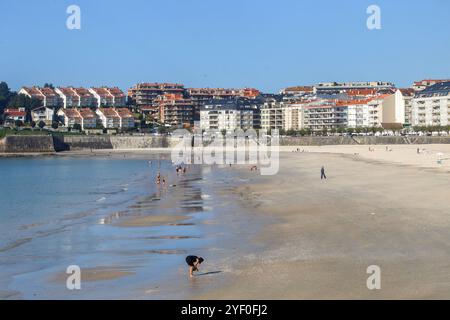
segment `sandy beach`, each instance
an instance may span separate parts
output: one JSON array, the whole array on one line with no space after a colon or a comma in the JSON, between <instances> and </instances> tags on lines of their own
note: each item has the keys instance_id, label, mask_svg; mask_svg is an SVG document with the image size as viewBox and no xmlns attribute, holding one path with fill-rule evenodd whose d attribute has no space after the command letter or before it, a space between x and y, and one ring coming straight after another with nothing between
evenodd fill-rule
<instances>
[{"instance_id":1,"label":"sandy beach","mask_svg":"<svg viewBox=\"0 0 450 320\"><path fill-rule=\"evenodd\" d=\"M227 261L230 272L223 275L223 286L196 297L200 299L436 299L450 299L450 240L449 191L448 160L439 165L435 162L436 152L450 152L450 147L445 145L430 146L391 146L392 151L386 151L384 147L374 147L376 152L369 152L367 146L299 147L306 152L292 153L297 148L290 148L281 153L280 172L274 176L253 175L244 170L241 175L250 177L250 182L234 190L249 207L251 202L255 207L246 214L269 217L274 223L267 226L251 240L263 249L250 254L242 255L237 254ZM369 276L366 272L369 265L378 265L381 269L381 290L368 290L366 283ZM320 180L320 168L324 164L328 178L325 182ZM417 147L427 149L417 155Z\"/></svg>"},{"instance_id":2,"label":"sandy beach","mask_svg":"<svg viewBox=\"0 0 450 320\"><path fill-rule=\"evenodd\" d=\"M139 193L120 205L108 202L116 191L107 190L95 196L100 211L67 212L59 219L64 226L58 225L54 232L40 231L4 247L0 252L14 274L12 284L6 274L0 293L0 299L48 298L203 299L450 299L450 225L448 187L450 182L449 145L395 145L387 146L362 146L280 147L280 171L271 177L250 171L250 165L191 167L186 176L177 177L168 161L163 170L170 183L158 192L150 191L154 182L139 182L117 189L125 195L131 187ZM99 150L62 153L39 161L77 161L97 159L98 165L127 166L134 161L143 169L149 166L147 159L170 159L170 150L141 149L137 150ZM17 273L14 266L34 248L49 247L61 240L72 245L75 255L44 268L31 266ZM66 264L80 261L85 272L83 290L78 293L68 292L63 285ZM188 254L199 254L207 259L195 279L188 279L184 257ZM381 290L367 290L367 266L376 265L381 268ZM89 229L89 251L72 225ZM27 231L43 227L40 223L25 224L17 230ZM328 180L320 180L320 167L325 167ZM120 291L110 292L109 286L119 287ZM70 248L63 243L62 250ZM154 167L159 160L153 160Z\"/></svg>"}]
</instances>

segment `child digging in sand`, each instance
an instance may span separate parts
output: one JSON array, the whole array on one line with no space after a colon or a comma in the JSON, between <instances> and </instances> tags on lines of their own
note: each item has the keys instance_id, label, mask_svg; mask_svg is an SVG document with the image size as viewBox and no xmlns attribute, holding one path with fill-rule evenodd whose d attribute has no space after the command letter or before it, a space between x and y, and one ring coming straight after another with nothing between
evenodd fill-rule
<instances>
[{"instance_id":1,"label":"child digging in sand","mask_svg":"<svg viewBox=\"0 0 450 320\"><path fill-rule=\"evenodd\" d=\"M186 263L188 264L189 268L189 277L193 278L193 272L195 271L199 271L198 269L200 265L204 260L202 257L192 256L187 256L186 259Z\"/></svg>"}]
</instances>

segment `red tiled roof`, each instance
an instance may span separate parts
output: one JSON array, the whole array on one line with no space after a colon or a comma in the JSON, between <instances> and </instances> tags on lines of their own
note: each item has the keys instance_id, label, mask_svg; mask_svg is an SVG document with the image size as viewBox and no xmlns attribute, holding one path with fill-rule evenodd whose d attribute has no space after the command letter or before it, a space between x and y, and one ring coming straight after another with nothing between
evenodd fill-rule
<instances>
[{"instance_id":1,"label":"red tiled roof","mask_svg":"<svg viewBox=\"0 0 450 320\"><path fill-rule=\"evenodd\" d=\"M81 87L79 88L71 88L74 92L80 96L85 97L93 97L93 95L86 89Z\"/></svg>"},{"instance_id":2,"label":"red tiled roof","mask_svg":"<svg viewBox=\"0 0 450 320\"><path fill-rule=\"evenodd\" d=\"M109 118L119 118L119 116L116 112L115 109L111 108L100 108L100 112L104 114L103 115Z\"/></svg>"},{"instance_id":3,"label":"red tiled roof","mask_svg":"<svg viewBox=\"0 0 450 320\"><path fill-rule=\"evenodd\" d=\"M16 108L7 108L9 109L5 109L4 113L8 116L15 117L24 117L26 116L26 112Z\"/></svg>"},{"instance_id":4,"label":"red tiled roof","mask_svg":"<svg viewBox=\"0 0 450 320\"><path fill-rule=\"evenodd\" d=\"M338 100L336 103L337 106L341 106L358 105L362 105L366 104L371 101L373 100L371 99L365 99L363 100Z\"/></svg>"},{"instance_id":5,"label":"red tiled roof","mask_svg":"<svg viewBox=\"0 0 450 320\"><path fill-rule=\"evenodd\" d=\"M77 118L81 119L81 116L77 109L62 109L62 112L69 118Z\"/></svg>"},{"instance_id":6,"label":"red tiled roof","mask_svg":"<svg viewBox=\"0 0 450 320\"><path fill-rule=\"evenodd\" d=\"M130 110L126 108L117 108L115 109L117 113L118 113L121 118L132 118L134 117Z\"/></svg>"},{"instance_id":7,"label":"red tiled roof","mask_svg":"<svg viewBox=\"0 0 450 320\"><path fill-rule=\"evenodd\" d=\"M42 94L37 87L25 87L21 88L24 89L29 95L34 96L39 96L42 100L43 96Z\"/></svg>"},{"instance_id":8,"label":"red tiled roof","mask_svg":"<svg viewBox=\"0 0 450 320\"><path fill-rule=\"evenodd\" d=\"M78 110L80 114L83 118L94 118L98 117L96 115L91 109L87 108L83 108Z\"/></svg>"},{"instance_id":9,"label":"red tiled roof","mask_svg":"<svg viewBox=\"0 0 450 320\"><path fill-rule=\"evenodd\" d=\"M100 96L111 96L107 89L103 87L99 87L101 88L91 88L94 92Z\"/></svg>"},{"instance_id":10,"label":"red tiled roof","mask_svg":"<svg viewBox=\"0 0 450 320\"><path fill-rule=\"evenodd\" d=\"M57 95L55 91L54 90L54 89L47 87L43 87L45 88L41 88L40 91L46 96L55 96Z\"/></svg>"},{"instance_id":11,"label":"red tiled roof","mask_svg":"<svg viewBox=\"0 0 450 320\"><path fill-rule=\"evenodd\" d=\"M75 94L75 93L72 89L74 88L68 87L58 87L58 90L62 92L64 95L69 96L74 96Z\"/></svg>"}]
</instances>

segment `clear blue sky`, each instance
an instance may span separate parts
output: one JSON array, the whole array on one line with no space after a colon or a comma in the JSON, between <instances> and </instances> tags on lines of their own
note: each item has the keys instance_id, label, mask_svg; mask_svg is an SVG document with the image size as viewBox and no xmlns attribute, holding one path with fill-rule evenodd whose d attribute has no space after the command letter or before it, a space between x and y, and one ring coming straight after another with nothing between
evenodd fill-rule
<instances>
[{"instance_id":1,"label":"clear blue sky","mask_svg":"<svg viewBox=\"0 0 450 320\"><path fill-rule=\"evenodd\" d=\"M450 78L450 0L345 0L341 1L327 0L306 1L302 0L133 0L122 1L102 0L0 0L0 81L6 81L15 90L24 85L43 85L46 81L58 85L92 86L97 85L116 85L125 90L137 82L178 82L190 87L256 87L268 92L274 92L286 86L331 81L385 80L394 82L399 86L409 86L413 80L425 78ZM366 28L366 8L371 4L380 5L382 12L382 30L370 31ZM82 13L82 29L73 31L66 29L66 8L71 4L80 5Z\"/></svg>"}]
</instances>

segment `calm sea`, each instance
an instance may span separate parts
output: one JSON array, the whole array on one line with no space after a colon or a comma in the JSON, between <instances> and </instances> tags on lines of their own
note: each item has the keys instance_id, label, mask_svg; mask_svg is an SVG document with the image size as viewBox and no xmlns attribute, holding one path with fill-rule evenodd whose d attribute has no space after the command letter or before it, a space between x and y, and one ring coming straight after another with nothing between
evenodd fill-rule
<instances>
[{"instance_id":1,"label":"calm sea","mask_svg":"<svg viewBox=\"0 0 450 320\"><path fill-rule=\"evenodd\" d=\"M101 299L129 298L135 299L185 298L200 293L202 289L198 282L194 284L186 279L185 255L196 254L206 256L208 263L206 267L211 276L203 278L206 287L212 276L217 277L228 270L224 261L230 256L230 250L242 241L242 235L251 235L252 225L231 224L239 214L238 205L229 194L233 188L246 181L230 170L198 166L191 166L185 175L177 175L170 161L163 155L155 155L150 158L122 159L118 157L90 158L59 157L37 158L12 158L0 159L0 298L25 299ZM121 220L147 216L189 217L177 223L157 225L121 226ZM82 290L68 290L66 286L66 268L70 265L79 265L82 271ZM83 270L109 271L112 275L104 277L97 273L88 281L83 281ZM166 187L157 186L154 181L158 170L168 179Z\"/></svg>"}]
</instances>

